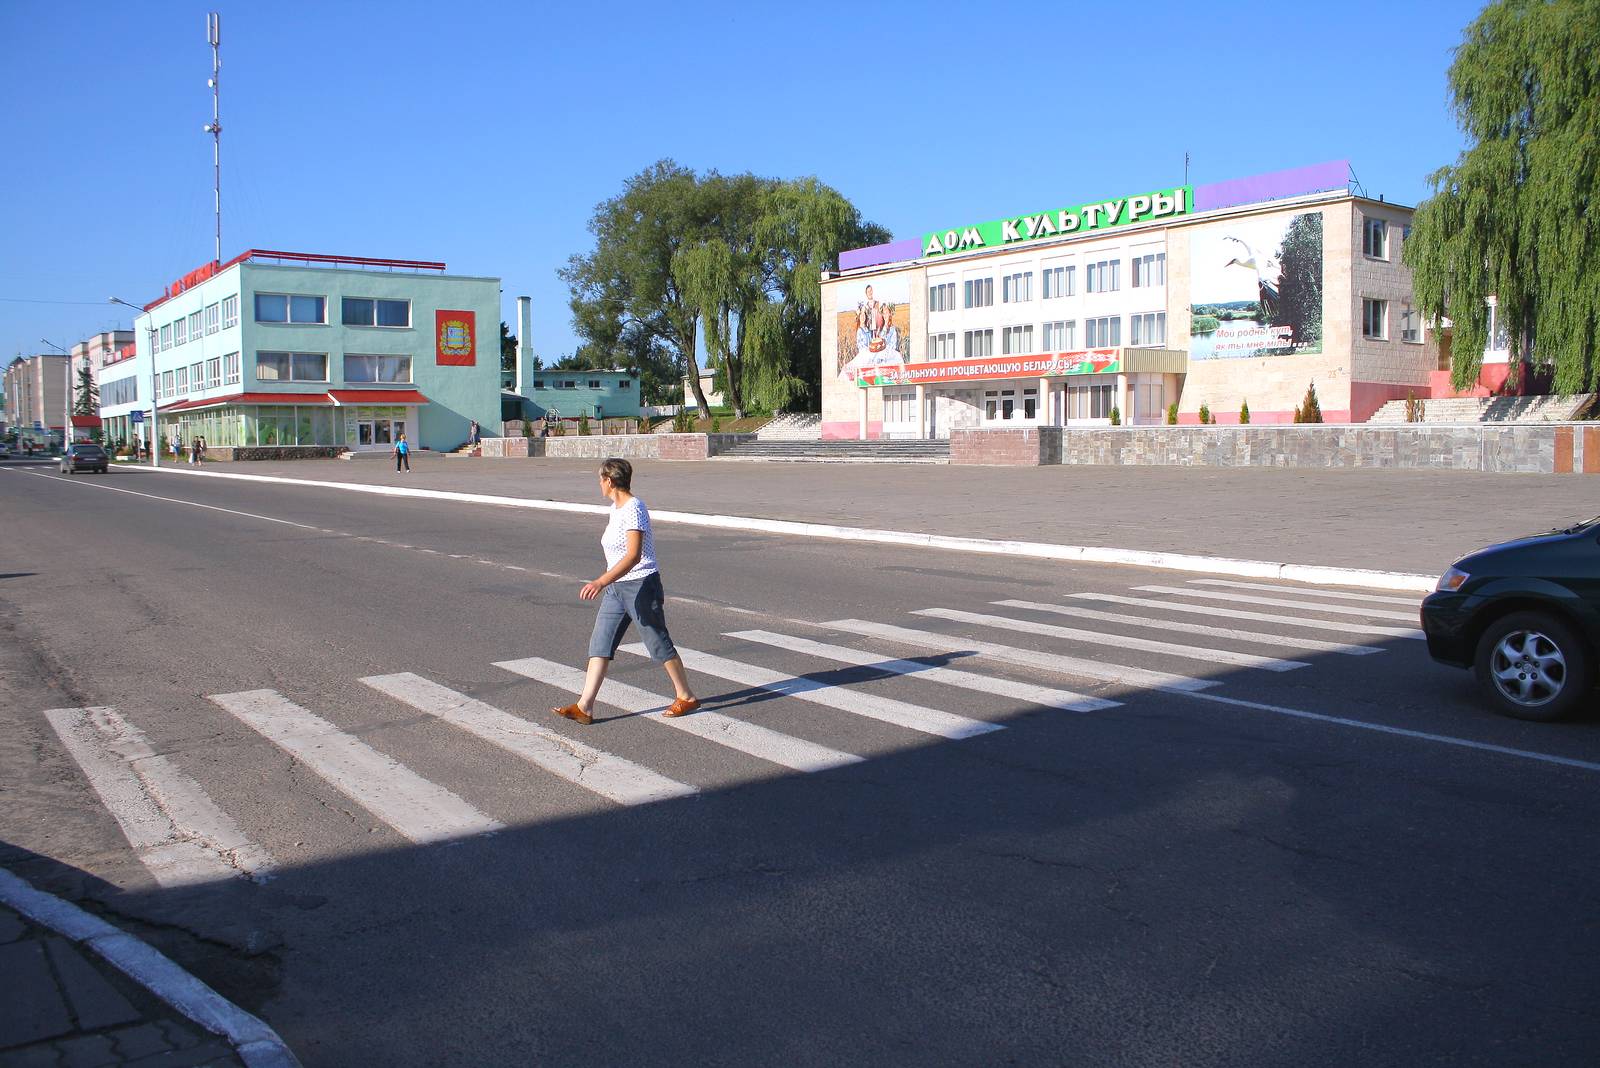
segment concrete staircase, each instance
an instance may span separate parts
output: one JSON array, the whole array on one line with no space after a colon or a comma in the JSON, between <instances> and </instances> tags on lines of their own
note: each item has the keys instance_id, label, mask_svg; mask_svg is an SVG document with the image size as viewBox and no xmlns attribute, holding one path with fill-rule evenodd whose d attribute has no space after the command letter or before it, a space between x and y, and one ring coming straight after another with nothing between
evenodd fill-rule
<instances>
[{"instance_id":1,"label":"concrete staircase","mask_svg":"<svg viewBox=\"0 0 1600 1068\"><path fill-rule=\"evenodd\" d=\"M735 445L717 456L716 460L739 460L781 462L800 462L940 464L949 462L950 451L948 441L920 440L863 441L855 440L831 441L814 440L806 441L781 440L764 441L758 439Z\"/></svg>"},{"instance_id":2,"label":"concrete staircase","mask_svg":"<svg viewBox=\"0 0 1600 1068\"><path fill-rule=\"evenodd\" d=\"M821 415L816 413L780 413L755 433L758 442L815 442L821 439Z\"/></svg>"},{"instance_id":3,"label":"concrete staircase","mask_svg":"<svg viewBox=\"0 0 1600 1068\"><path fill-rule=\"evenodd\" d=\"M1477 398L1469 397L1420 400L1423 406L1423 422L1433 424L1457 424L1481 422L1561 422L1579 419L1596 400L1594 393L1562 396L1518 396ZM1406 424L1406 400L1390 400L1368 419L1368 424Z\"/></svg>"}]
</instances>

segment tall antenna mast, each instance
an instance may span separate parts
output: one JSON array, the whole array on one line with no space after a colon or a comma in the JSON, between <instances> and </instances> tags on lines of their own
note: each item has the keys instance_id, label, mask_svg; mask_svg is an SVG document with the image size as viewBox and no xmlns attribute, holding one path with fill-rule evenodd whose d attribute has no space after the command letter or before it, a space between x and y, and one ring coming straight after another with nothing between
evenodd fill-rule
<instances>
[{"instance_id":1,"label":"tall antenna mast","mask_svg":"<svg viewBox=\"0 0 1600 1068\"><path fill-rule=\"evenodd\" d=\"M207 17L207 38L213 53L213 73L209 83L213 97L213 119L204 129L213 136L214 148L215 253L215 262L221 263L220 139L221 126L220 121L220 12L210 12Z\"/></svg>"}]
</instances>

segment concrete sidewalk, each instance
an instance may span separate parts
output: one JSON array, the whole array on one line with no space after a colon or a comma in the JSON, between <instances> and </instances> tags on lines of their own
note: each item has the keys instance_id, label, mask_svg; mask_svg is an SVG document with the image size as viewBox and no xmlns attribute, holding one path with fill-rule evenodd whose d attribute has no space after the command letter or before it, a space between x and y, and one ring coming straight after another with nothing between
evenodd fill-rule
<instances>
[{"instance_id":1,"label":"concrete sidewalk","mask_svg":"<svg viewBox=\"0 0 1600 1068\"><path fill-rule=\"evenodd\" d=\"M1002 468L707 461L637 463L634 488L654 509L918 532L1278 561L1306 565L1435 573L1476 547L1600 515L1600 488L1559 476L1444 471L1085 467ZM463 459L417 454L411 473L397 473L386 459L209 464L214 471L601 504L592 459Z\"/></svg>"},{"instance_id":2,"label":"concrete sidewalk","mask_svg":"<svg viewBox=\"0 0 1600 1068\"><path fill-rule=\"evenodd\" d=\"M105 1065L194 1066L236 1066L244 1064L226 1040L205 1031L77 943L31 921L8 906L0 905L0 975L8 991L0 1000L0 1064L8 1066L68 1066L88 1068Z\"/></svg>"}]
</instances>

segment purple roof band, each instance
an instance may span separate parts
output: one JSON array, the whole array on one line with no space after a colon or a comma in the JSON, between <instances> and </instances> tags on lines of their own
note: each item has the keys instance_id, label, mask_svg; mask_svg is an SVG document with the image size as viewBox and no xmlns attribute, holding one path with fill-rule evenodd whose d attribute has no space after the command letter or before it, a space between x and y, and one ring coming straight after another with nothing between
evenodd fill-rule
<instances>
[{"instance_id":1,"label":"purple roof band","mask_svg":"<svg viewBox=\"0 0 1600 1068\"><path fill-rule=\"evenodd\" d=\"M1200 212L1330 190L1346 188L1349 180L1349 161L1339 160L1324 163L1195 187L1193 211ZM916 259L922 254L921 239L910 238L870 247L843 251L840 255L839 268L844 271Z\"/></svg>"},{"instance_id":2,"label":"purple roof band","mask_svg":"<svg viewBox=\"0 0 1600 1068\"><path fill-rule=\"evenodd\" d=\"M843 251L840 255L840 270L842 271L917 258L921 253L921 243L919 239L911 238L871 247Z\"/></svg>"},{"instance_id":3,"label":"purple roof band","mask_svg":"<svg viewBox=\"0 0 1600 1068\"><path fill-rule=\"evenodd\" d=\"M1195 187L1193 211L1201 212L1234 206L1347 187L1349 178L1349 161L1340 160Z\"/></svg>"}]
</instances>

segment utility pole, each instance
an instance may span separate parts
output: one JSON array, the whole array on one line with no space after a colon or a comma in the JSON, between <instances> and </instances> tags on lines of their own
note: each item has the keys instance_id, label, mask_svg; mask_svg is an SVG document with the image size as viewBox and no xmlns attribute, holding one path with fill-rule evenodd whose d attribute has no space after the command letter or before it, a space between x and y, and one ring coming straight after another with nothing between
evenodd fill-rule
<instances>
[{"instance_id":1,"label":"utility pole","mask_svg":"<svg viewBox=\"0 0 1600 1068\"><path fill-rule=\"evenodd\" d=\"M212 91L213 114L211 122L203 128L213 136L214 158L215 251L215 262L220 265L222 252L221 237L220 162L220 12L210 12L207 17L207 39L213 54L213 72L208 84Z\"/></svg>"}]
</instances>

